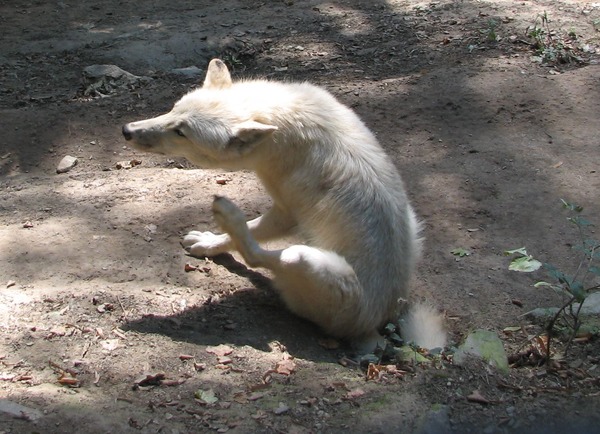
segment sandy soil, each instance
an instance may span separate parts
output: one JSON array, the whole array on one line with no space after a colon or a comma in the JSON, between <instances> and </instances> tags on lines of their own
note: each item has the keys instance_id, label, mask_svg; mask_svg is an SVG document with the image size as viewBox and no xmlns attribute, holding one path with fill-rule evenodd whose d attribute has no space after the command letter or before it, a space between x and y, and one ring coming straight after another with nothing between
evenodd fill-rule
<instances>
[{"instance_id":1,"label":"sandy soil","mask_svg":"<svg viewBox=\"0 0 600 434\"><path fill-rule=\"evenodd\" d=\"M521 316L533 308L557 305L560 301L553 293L532 287L532 276L510 272L503 250L525 246L539 258L569 270L578 264L571 247L577 237L560 208L561 198L583 205L589 219L598 222L600 181L600 70L598 63L600 4L586 1L266 1L107 1L52 2L19 0L0 3L0 337L0 433L49 432L393 432L599 432L600 347L594 338L575 345L567 359L552 367L515 367L505 376L475 362L460 368L446 360L368 379L360 367L341 364L349 349L328 340L316 327L286 312L262 270L248 270L235 256L203 260L186 257L178 242L191 229L216 230L209 211L212 194L228 195L252 217L267 209L269 200L252 174L201 171L182 161L142 154L129 148L120 136L121 124L163 112L204 77L173 72L174 68L205 67L212 56L224 59L237 77L259 76L285 80L307 80L322 85L356 110L376 133L402 173L417 212L426 223L426 252L415 280L415 295L432 300L445 312L454 347L474 328L497 331L510 354L527 347L539 328ZM122 85L85 78L85 67L109 63L148 80ZM566 53L570 63L539 58L528 34L537 26L555 38L547 55ZM56 166L65 155L77 156L79 164L66 173L56 174ZM132 169L117 169L119 162L141 161ZM466 399L477 390L485 399L483 403ZM450 253L459 247L471 254L462 258ZM503 333L503 329L522 325L522 331Z\"/></svg>"}]
</instances>

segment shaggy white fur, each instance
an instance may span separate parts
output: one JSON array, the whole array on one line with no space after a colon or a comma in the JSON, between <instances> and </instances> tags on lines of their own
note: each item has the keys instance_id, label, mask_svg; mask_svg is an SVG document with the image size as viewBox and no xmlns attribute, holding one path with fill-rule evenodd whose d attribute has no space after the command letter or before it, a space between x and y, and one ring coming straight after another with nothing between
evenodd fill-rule
<instances>
[{"instance_id":1,"label":"shaggy white fur","mask_svg":"<svg viewBox=\"0 0 600 434\"><path fill-rule=\"evenodd\" d=\"M332 335L349 339L364 351L371 349L379 339L377 330L387 322L399 318L399 301L408 299L410 278L420 253L419 224L409 203L400 175L373 135L356 114L323 89L306 83L283 83L261 80L233 82L223 61L216 59L210 63L203 87L184 96L169 113L155 118L127 124L123 128L124 137L140 149L164 154L183 156L201 167L254 170L273 199L273 207L263 216L247 222L239 209L225 198L216 198L213 204L215 216L225 234L192 231L184 238L183 245L191 255L202 257L237 249L249 266L270 268L275 276L275 284L288 307L294 312L316 323ZM444 346L445 336L440 315L427 305L415 305L407 310L405 306L404 337L424 347ZM306 239L306 245L297 245L281 250L269 251L260 247L259 242L283 236L293 231L299 232Z\"/></svg>"}]
</instances>

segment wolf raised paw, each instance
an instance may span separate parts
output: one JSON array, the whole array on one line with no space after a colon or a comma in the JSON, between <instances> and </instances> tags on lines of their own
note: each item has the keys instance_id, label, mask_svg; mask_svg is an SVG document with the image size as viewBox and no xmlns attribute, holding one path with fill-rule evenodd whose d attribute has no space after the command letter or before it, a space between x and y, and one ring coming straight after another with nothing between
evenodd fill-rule
<instances>
[{"instance_id":1,"label":"wolf raised paw","mask_svg":"<svg viewBox=\"0 0 600 434\"><path fill-rule=\"evenodd\" d=\"M212 206L213 214L216 221L223 230L232 236L243 237L246 232L247 232L246 219L243 213L235 204L225 197L215 195Z\"/></svg>"}]
</instances>

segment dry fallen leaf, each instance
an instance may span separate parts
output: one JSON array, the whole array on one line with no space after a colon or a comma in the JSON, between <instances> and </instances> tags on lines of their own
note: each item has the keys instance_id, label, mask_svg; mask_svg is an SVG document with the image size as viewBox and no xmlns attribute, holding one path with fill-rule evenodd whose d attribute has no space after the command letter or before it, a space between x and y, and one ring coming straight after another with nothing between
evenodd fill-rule
<instances>
[{"instance_id":1,"label":"dry fallen leaf","mask_svg":"<svg viewBox=\"0 0 600 434\"><path fill-rule=\"evenodd\" d=\"M183 361L187 360L194 359L194 357L193 355L181 354L179 357L179 359Z\"/></svg>"},{"instance_id":2,"label":"dry fallen leaf","mask_svg":"<svg viewBox=\"0 0 600 434\"><path fill-rule=\"evenodd\" d=\"M127 336L120 330L116 328L112 330L112 331L115 335L124 340L128 339L127 338Z\"/></svg>"},{"instance_id":3,"label":"dry fallen leaf","mask_svg":"<svg viewBox=\"0 0 600 434\"><path fill-rule=\"evenodd\" d=\"M264 411L260 410L258 410L255 414L251 415L252 418L256 420L262 419L267 417L267 415Z\"/></svg>"},{"instance_id":4,"label":"dry fallen leaf","mask_svg":"<svg viewBox=\"0 0 600 434\"><path fill-rule=\"evenodd\" d=\"M365 395L366 392L362 389L358 388L350 391L345 395L346 399L354 399L359 398Z\"/></svg>"},{"instance_id":5,"label":"dry fallen leaf","mask_svg":"<svg viewBox=\"0 0 600 434\"><path fill-rule=\"evenodd\" d=\"M116 168L119 169L130 169L138 165L142 164L142 161L137 159L132 159L134 160L122 161L116 163Z\"/></svg>"},{"instance_id":6,"label":"dry fallen leaf","mask_svg":"<svg viewBox=\"0 0 600 434\"><path fill-rule=\"evenodd\" d=\"M198 269L198 267L188 263L186 263L184 267L184 271L186 272L197 271Z\"/></svg>"},{"instance_id":7,"label":"dry fallen leaf","mask_svg":"<svg viewBox=\"0 0 600 434\"><path fill-rule=\"evenodd\" d=\"M280 361L277 364L274 372L275 372L282 375L288 376L292 374L296 369L296 365L295 362L291 359L288 359Z\"/></svg>"},{"instance_id":8,"label":"dry fallen leaf","mask_svg":"<svg viewBox=\"0 0 600 434\"><path fill-rule=\"evenodd\" d=\"M521 300L517 299L511 299L511 303L519 307L523 307L523 302Z\"/></svg>"},{"instance_id":9,"label":"dry fallen leaf","mask_svg":"<svg viewBox=\"0 0 600 434\"><path fill-rule=\"evenodd\" d=\"M160 385L165 378L165 373L158 373L156 374L147 374L135 381L135 386L142 387L156 386Z\"/></svg>"},{"instance_id":10,"label":"dry fallen leaf","mask_svg":"<svg viewBox=\"0 0 600 434\"><path fill-rule=\"evenodd\" d=\"M368 367L366 375L366 379L369 381L371 380L375 380L379 379L383 371L382 369L383 367L382 365L378 365L371 363L370 363Z\"/></svg>"},{"instance_id":11,"label":"dry fallen leaf","mask_svg":"<svg viewBox=\"0 0 600 434\"><path fill-rule=\"evenodd\" d=\"M232 363L233 361L230 357L226 356L219 356L218 355L217 360L219 364L227 365Z\"/></svg>"},{"instance_id":12,"label":"dry fallen leaf","mask_svg":"<svg viewBox=\"0 0 600 434\"><path fill-rule=\"evenodd\" d=\"M219 357L221 357L229 355L233 352L233 348L223 344L216 346L210 346L206 348L206 351L211 354L213 354Z\"/></svg>"},{"instance_id":13,"label":"dry fallen leaf","mask_svg":"<svg viewBox=\"0 0 600 434\"><path fill-rule=\"evenodd\" d=\"M387 374L394 377L398 378L402 378L406 373L406 371L400 370L394 365L381 365L370 363L367 370L366 377L367 380L379 380Z\"/></svg>"},{"instance_id":14,"label":"dry fallen leaf","mask_svg":"<svg viewBox=\"0 0 600 434\"><path fill-rule=\"evenodd\" d=\"M256 392L254 393L253 393L249 396L247 398L248 401L255 401L260 399L264 397L265 395L264 393Z\"/></svg>"},{"instance_id":15,"label":"dry fallen leaf","mask_svg":"<svg viewBox=\"0 0 600 434\"><path fill-rule=\"evenodd\" d=\"M120 343L119 339L109 339L105 340L100 342L100 343L103 349L107 351L112 351L119 347L119 343Z\"/></svg>"},{"instance_id":16,"label":"dry fallen leaf","mask_svg":"<svg viewBox=\"0 0 600 434\"><path fill-rule=\"evenodd\" d=\"M249 386L249 388L248 389L253 392L266 389L270 387L270 384L266 382L262 382L264 383L260 383Z\"/></svg>"},{"instance_id":17,"label":"dry fallen leaf","mask_svg":"<svg viewBox=\"0 0 600 434\"><path fill-rule=\"evenodd\" d=\"M59 377L58 380L59 384L68 386L74 388L80 387L81 383L79 379L78 379L71 374L67 372L62 372Z\"/></svg>"},{"instance_id":18,"label":"dry fallen leaf","mask_svg":"<svg viewBox=\"0 0 600 434\"><path fill-rule=\"evenodd\" d=\"M324 338L318 340L318 344L322 347L326 349L337 349L341 346L340 345L339 341L336 340L331 338Z\"/></svg>"},{"instance_id":19,"label":"dry fallen leaf","mask_svg":"<svg viewBox=\"0 0 600 434\"><path fill-rule=\"evenodd\" d=\"M488 404L491 402L483 396L478 390L474 390L471 394L467 396L467 400L470 402L482 404Z\"/></svg>"},{"instance_id":20,"label":"dry fallen leaf","mask_svg":"<svg viewBox=\"0 0 600 434\"><path fill-rule=\"evenodd\" d=\"M248 402L248 397L247 397L245 392L236 392L233 396L233 401L240 404L247 404Z\"/></svg>"}]
</instances>

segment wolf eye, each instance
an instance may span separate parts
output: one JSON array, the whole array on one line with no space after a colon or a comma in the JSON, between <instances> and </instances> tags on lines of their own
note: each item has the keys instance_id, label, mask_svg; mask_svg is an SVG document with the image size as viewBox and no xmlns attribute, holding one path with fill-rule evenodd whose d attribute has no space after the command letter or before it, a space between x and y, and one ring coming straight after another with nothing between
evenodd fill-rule
<instances>
[{"instance_id":1,"label":"wolf eye","mask_svg":"<svg viewBox=\"0 0 600 434\"><path fill-rule=\"evenodd\" d=\"M179 129L175 129L175 133L180 136L183 137L185 137L185 135L182 130L178 128Z\"/></svg>"}]
</instances>

